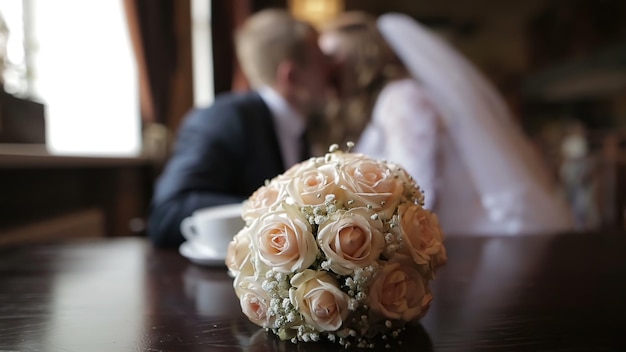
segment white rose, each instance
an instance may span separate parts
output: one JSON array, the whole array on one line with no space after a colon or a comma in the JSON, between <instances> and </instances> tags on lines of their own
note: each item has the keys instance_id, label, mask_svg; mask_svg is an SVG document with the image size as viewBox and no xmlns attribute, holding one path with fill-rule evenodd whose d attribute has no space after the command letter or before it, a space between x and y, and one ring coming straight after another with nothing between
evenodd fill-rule
<instances>
[{"instance_id":1,"label":"white rose","mask_svg":"<svg viewBox=\"0 0 626 352\"><path fill-rule=\"evenodd\" d=\"M291 280L291 284L294 288L290 289L290 298L291 302L304 317L306 322L320 332L327 331L335 331L341 327L344 320L348 317L349 313L348 305L350 297L340 289L336 280L324 271L316 271L308 269L295 275Z\"/></svg>"},{"instance_id":2,"label":"white rose","mask_svg":"<svg viewBox=\"0 0 626 352\"><path fill-rule=\"evenodd\" d=\"M374 274L369 290L369 305L372 312L376 315L384 317L384 319L396 319L408 322L418 319L426 313L432 299L432 296L427 286L427 282L420 274L410 262L395 259L385 263L382 269ZM403 256L397 255L397 259Z\"/></svg>"},{"instance_id":3,"label":"white rose","mask_svg":"<svg viewBox=\"0 0 626 352\"><path fill-rule=\"evenodd\" d=\"M346 201L354 200L354 207L363 206L370 206L385 218L390 218L393 214L404 192L404 181L399 177L397 177L395 170L390 169L385 163L379 162L362 156L360 157L355 157L343 164L342 170L344 178L342 184L346 191Z\"/></svg>"},{"instance_id":4,"label":"white rose","mask_svg":"<svg viewBox=\"0 0 626 352\"><path fill-rule=\"evenodd\" d=\"M366 208L354 208L347 211L338 211L330 216L328 220L320 225L318 231L318 241L330 264L330 269L337 274L346 275L353 273L355 269L364 267L378 259L385 246L385 241L382 233L383 229L382 222L378 219L372 218L373 212Z\"/></svg>"},{"instance_id":5,"label":"white rose","mask_svg":"<svg viewBox=\"0 0 626 352\"><path fill-rule=\"evenodd\" d=\"M253 276L249 276L239 282L235 290L240 292L240 303L243 313L248 317L250 321L264 328L272 328L276 327L276 316L270 316L268 312L270 305L270 298L268 292L263 289L261 282L257 281Z\"/></svg>"},{"instance_id":6,"label":"white rose","mask_svg":"<svg viewBox=\"0 0 626 352\"><path fill-rule=\"evenodd\" d=\"M310 225L305 217L294 207L283 204L280 208L263 215L251 224L249 231L253 240L253 245L258 254L260 260L277 272L290 273L303 270L308 267L314 262L319 251Z\"/></svg>"}]
</instances>

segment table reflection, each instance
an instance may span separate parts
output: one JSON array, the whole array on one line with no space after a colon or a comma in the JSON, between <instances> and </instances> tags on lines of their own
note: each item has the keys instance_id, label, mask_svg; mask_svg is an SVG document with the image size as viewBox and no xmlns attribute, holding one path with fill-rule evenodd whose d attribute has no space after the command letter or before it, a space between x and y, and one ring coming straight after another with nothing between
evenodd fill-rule
<instances>
[{"instance_id":1,"label":"table reflection","mask_svg":"<svg viewBox=\"0 0 626 352\"><path fill-rule=\"evenodd\" d=\"M51 313L46 329L45 346L72 346L85 340L95 345L115 340L119 346L135 346L139 343L144 324L144 299L143 282L137 279L144 270L142 256L137 254L141 247L119 245L111 248L85 248L78 252L66 252L66 256L56 262L56 274L52 280L50 304ZM77 333L82 336L77 340ZM112 324L117 329L111 329Z\"/></svg>"},{"instance_id":2,"label":"table reflection","mask_svg":"<svg viewBox=\"0 0 626 352\"><path fill-rule=\"evenodd\" d=\"M189 265L185 270L183 274L183 281L186 297L194 302L195 309L195 313L202 316L219 317L225 317L233 314L233 309L239 306L239 301L236 296L233 287L233 281L229 276L224 274L227 269L215 268L210 270L196 265Z\"/></svg>"},{"instance_id":3,"label":"table reflection","mask_svg":"<svg viewBox=\"0 0 626 352\"><path fill-rule=\"evenodd\" d=\"M152 248L144 238L86 241L0 250L0 350L31 352L38 351L89 352L110 351L160 351L164 352L211 351L345 351L343 347L329 342L293 344L279 339L250 322L243 313L225 268L202 267L188 261L176 251ZM536 350L623 351L626 344L623 333L626 322L626 236L622 234L586 234L535 237L449 238L447 244L450 261L440 271L432 285L434 297L430 311L419 324L409 326L387 350L381 342L374 351L485 351Z\"/></svg>"},{"instance_id":4,"label":"table reflection","mask_svg":"<svg viewBox=\"0 0 626 352\"><path fill-rule=\"evenodd\" d=\"M205 317L218 320L202 333L208 334L212 340L211 350L221 348L214 340L215 331L230 330L228 335L232 335L243 351L250 352L283 351L342 351L346 348L325 340L320 343L302 343L294 344L289 341L282 341L271 333L249 322L241 312L240 304L232 286L233 279L228 276L225 268L210 268L189 264L182 273L185 294L192 306L195 314L201 317ZM376 345L383 349L387 343L392 350L416 349L420 351L432 351L432 344L428 334L420 324L414 324L407 327L398 340L391 341L376 340ZM222 323L221 319L232 320L233 315L240 315L241 319L236 322ZM203 336L193 336L200 341Z\"/></svg>"}]
</instances>

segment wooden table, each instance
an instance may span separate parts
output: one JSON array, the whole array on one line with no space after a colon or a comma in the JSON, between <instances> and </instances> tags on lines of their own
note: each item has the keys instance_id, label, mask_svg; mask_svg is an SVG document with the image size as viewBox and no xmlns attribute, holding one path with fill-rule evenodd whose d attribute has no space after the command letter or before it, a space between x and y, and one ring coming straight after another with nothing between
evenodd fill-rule
<instances>
[{"instance_id":1,"label":"wooden table","mask_svg":"<svg viewBox=\"0 0 626 352\"><path fill-rule=\"evenodd\" d=\"M0 351L98 352L103 351L328 351L344 349L324 343L296 345L279 341L247 321L232 290L232 282L224 268L205 268L191 263L175 250L154 249L144 238L111 238L46 245L17 247L0 250ZM626 351L626 234L600 234L480 238L472 237L450 237L447 242L450 261L439 273L433 286L434 302L427 316L418 325L409 327L402 337L402 344L392 346L392 351Z\"/></svg>"}]
</instances>

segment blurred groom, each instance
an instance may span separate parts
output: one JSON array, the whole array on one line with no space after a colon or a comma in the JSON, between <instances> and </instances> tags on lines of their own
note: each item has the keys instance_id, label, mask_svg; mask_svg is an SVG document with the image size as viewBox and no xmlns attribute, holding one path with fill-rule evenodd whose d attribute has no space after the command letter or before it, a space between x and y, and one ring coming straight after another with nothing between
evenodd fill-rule
<instances>
[{"instance_id":1,"label":"blurred groom","mask_svg":"<svg viewBox=\"0 0 626 352\"><path fill-rule=\"evenodd\" d=\"M185 118L179 131L172 155L156 184L148 221L147 234L156 246L179 246L184 240L179 230L181 221L198 209L211 206L242 202L267 180L279 174L308 155L309 146L301 142L309 117L323 110L328 87L329 63L318 47L316 30L310 25L297 20L284 10L271 9L259 11L249 18L238 31L235 38L237 55L243 71L254 90L243 94L225 94L217 97L211 107L191 111Z\"/></svg>"}]
</instances>

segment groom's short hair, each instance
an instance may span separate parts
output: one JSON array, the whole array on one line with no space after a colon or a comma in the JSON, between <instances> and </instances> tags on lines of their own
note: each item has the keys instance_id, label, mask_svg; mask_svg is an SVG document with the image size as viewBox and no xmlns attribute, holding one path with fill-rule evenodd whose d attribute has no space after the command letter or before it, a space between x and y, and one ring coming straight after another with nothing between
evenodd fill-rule
<instances>
[{"instance_id":1,"label":"groom's short hair","mask_svg":"<svg viewBox=\"0 0 626 352\"><path fill-rule=\"evenodd\" d=\"M237 56L242 69L252 87L258 87L262 85L274 85L276 78L277 68L282 61L292 61L298 64L306 65L308 48L307 47L311 33L316 33L314 28L310 24L296 19L285 10L277 9L266 9L258 12L249 17L246 21L238 30L235 35L235 40Z\"/></svg>"}]
</instances>

